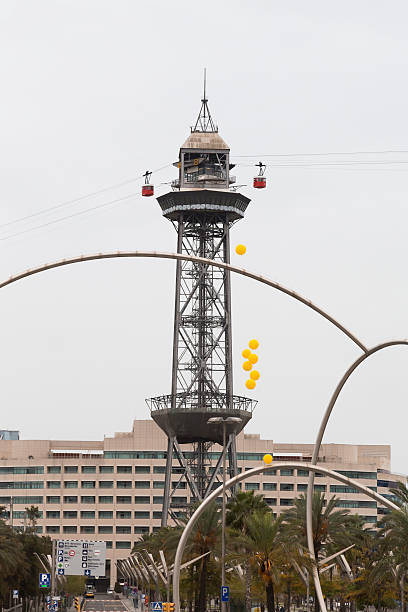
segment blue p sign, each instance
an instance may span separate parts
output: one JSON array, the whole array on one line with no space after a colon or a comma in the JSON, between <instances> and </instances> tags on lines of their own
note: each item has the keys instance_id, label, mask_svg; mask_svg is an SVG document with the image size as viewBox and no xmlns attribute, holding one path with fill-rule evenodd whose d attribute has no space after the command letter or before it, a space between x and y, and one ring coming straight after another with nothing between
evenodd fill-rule
<instances>
[{"instance_id":1,"label":"blue p sign","mask_svg":"<svg viewBox=\"0 0 408 612\"><path fill-rule=\"evenodd\" d=\"M224 602L228 602L229 600L229 586L222 586L221 589L221 601Z\"/></svg>"},{"instance_id":2,"label":"blue p sign","mask_svg":"<svg viewBox=\"0 0 408 612\"><path fill-rule=\"evenodd\" d=\"M39 578L39 584L40 588L49 588L50 586L50 574L46 573L40 573Z\"/></svg>"}]
</instances>

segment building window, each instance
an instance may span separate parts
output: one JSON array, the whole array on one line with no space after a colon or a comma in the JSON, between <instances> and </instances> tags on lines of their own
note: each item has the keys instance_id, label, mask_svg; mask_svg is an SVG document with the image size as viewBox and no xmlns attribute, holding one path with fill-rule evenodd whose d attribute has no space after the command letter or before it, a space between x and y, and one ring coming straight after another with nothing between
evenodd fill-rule
<instances>
[{"instance_id":1,"label":"building window","mask_svg":"<svg viewBox=\"0 0 408 612\"><path fill-rule=\"evenodd\" d=\"M43 481L11 481L9 482L0 482L0 489L36 489L43 488L44 484Z\"/></svg>"},{"instance_id":2,"label":"building window","mask_svg":"<svg viewBox=\"0 0 408 612\"><path fill-rule=\"evenodd\" d=\"M13 511L13 518L16 519L27 519L27 514L25 510L23 511ZM41 515L37 518L43 518L43 512L39 512L39 515ZM6 514L8 514L7 518L9 518L9 513Z\"/></svg>"},{"instance_id":3,"label":"building window","mask_svg":"<svg viewBox=\"0 0 408 612\"><path fill-rule=\"evenodd\" d=\"M374 516L364 516L362 517L366 523L375 523L377 522L377 518Z\"/></svg>"},{"instance_id":4,"label":"building window","mask_svg":"<svg viewBox=\"0 0 408 612\"><path fill-rule=\"evenodd\" d=\"M60 496L47 496L46 499L47 504L59 504L60 502Z\"/></svg>"},{"instance_id":5,"label":"building window","mask_svg":"<svg viewBox=\"0 0 408 612\"><path fill-rule=\"evenodd\" d=\"M149 489L151 485L150 486L150 481L135 481L135 488L142 489ZM154 482L153 484L155 484Z\"/></svg>"},{"instance_id":6,"label":"building window","mask_svg":"<svg viewBox=\"0 0 408 612\"><path fill-rule=\"evenodd\" d=\"M355 500L337 500L336 505L337 507L344 508L376 508L377 506L376 502L375 501Z\"/></svg>"},{"instance_id":7,"label":"building window","mask_svg":"<svg viewBox=\"0 0 408 612\"><path fill-rule=\"evenodd\" d=\"M132 473L132 466L124 466L118 465L117 468L117 473Z\"/></svg>"},{"instance_id":8,"label":"building window","mask_svg":"<svg viewBox=\"0 0 408 612\"><path fill-rule=\"evenodd\" d=\"M0 474L40 474L44 473L44 466L29 466L23 467L11 466L3 467L0 467Z\"/></svg>"},{"instance_id":9,"label":"building window","mask_svg":"<svg viewBox=\"0 0 408 612\"><path fill-rule=\"evenodd\" d=\"M95 533L95 526L91 525L93 526L81 526L80 529L80 533L85 534L91 534Z\"/></svg>"},{"instance_id":10,"label":"building window","mask_svg":"<svg viewBox=\"0 0 408 612\"><path fill-rule=\"evenodd\" d=\"M285 483L280 483L280 490L283 491L292 491L294 490L294 486L293 484Z\"/></svg>"},{"instance_id":11,"label":"building window","mask_svg":"<svg viewBox=\"0 0 408 612\"><path fill-rule=\"evenodd\" d=\"M60 517L60 511L47 511L46 514L46 518L49 519L59 519Z\"/></svg>"},{"instance_id":12,"label":"building window","mask_svg":"<svg viewBox=\"0 0 408 612\"><path fill-rule=\"evenodd\" d=\"M185 489L187 488L186 483L185 481L173 481L172 483L172 487L175 489ZM219 483L218 484L219 486Z\"/></svg>"},{"instance_id":13,"label":"building window","mask_svg":"<svg viewBox=\"0 0 408 612\"><path fill-rule=\"evenodd\" d=\"M297 472L297 476L300 477L308 477L309 475L309 471L304 469L298 469Z\"/></svg>"},{"instance_id":14,"label":"building window","mask_svg":"<svg viewBox=\"0 0 408 612\"><path fill-rule=\"evenodd\" d=\"M141 466L135 465L135 473L139 474L142 473L150 473L150 466Z\"/></svg>"},{"instance_id":15,"label":"building window","mask_svg":"<svg viewBox=\"0 0 408 612\"><path fill-rule=\"evenodd\" d=\"M293 476L294 471L293 469L285 468L281 468L280 471L280 475L283 476Z\"/></svg>"},{"instance_id":16,"label":"building window","mask_svg":"<svg viewBox=\"0 0 408 612\"><path fill-rule=\"evenodd\" d=\"M61 482L59 481L47 481L47 488L52 488L57 489L61 488Z\"/></svg>"},{"instance_id":17,"label":"building window","mask_svg":"<svg viewBox=\"0 0 408 612\"><path fill-rule=\"evenodd\" d=\"M263 485L263 490L274 491L276 491L277 487L277 484L275 483L264 482Z\"/></svg>"},{"instance_id":18,"label":"building window","mask_svg":"<svg viewBox=\"0 0 408 612\"><path fill-rule=\"evenodd\" d=\"M145 526L135 526L134 529L134 533L137 534L145 534L149 533L149 527Z\"/></svg>"},{"instance_id":19,"label":"building window","mask_svg":"<svg viewBox=\"0 0 408 612\"><path fill-rule=\"evenodd\" d=\"M111 526L104 526L100 525L98 528L98 532L102 534L114 533L113 532L113 527Z\"/></svg>"},{"instance_id":20,"label":"building window","mask_svg":"<svg viewBox=\"0 0 408 612\"><path fill-rule=\"evenodd\" d=\"M148 511L135 511L134 514L134 518L137 519L149 519L150 517L150 512ZM159 512L160 516L159 518L161 518L161 514L163 513ZM153 517L156 518L158 517Z\"/></svg>"},{"instance_id":21,"label":"building window","mask_svg":"<svg viewBox=\"0 0 408 612\"><path fill-rule=\"evenodd\" d=\"M68 525L70 526L63 526L63 533L72 534L76 534L77 532L77 526L73 525Z\"/></svg>"},{"instance_id":22,"label":"building window","mask_svg":"<svg viewBox=\"0 0 408 612\"><path fill-rule=\"evenodd\" d=\"M116 496L116 502L119 504L130 504L131 502L131 496Z\"/></svg>"},{"instance_id":23,"label":"building window","mask_svg":"<svg viewBox=\"0 0 408 612\"><path fill-rule=\"evenodd\" d=\"M150 502L150 496L135 496L134 500L135 502L135 504L149 504Z\"/></svg>"},{"instance_id":24,"label":"building window","mask_svg":"<svg viewBox=\"0 0 408 612\"><path fill-rule=\"evenodd\" d=\"M47 471L48 473L57 474L61 473L61 466L47 466Z\"/></svg>"},{"instance_id":25,"label":"building window","mask_svg":"<svg viewBox=\"0 0 408 612\"><path fill-rule=\"evenodd\" d=\"M266 475L276 475L277 471L276 469L269 468L267 469L263 472L265 476Z\"/></svg>"},{"instance_id":26,"label":"building window","mask_svg":"<svg viewBox=\"0 0 408 612\"><path fill-rule=\"evenodd\" d=\"M112 549L112 541L108 541L104 542L106 543L106 548L108 549Z\"/></svg>"},{"instance_id":27,"label":"building window","mask_svg":"<svg viewBox=\"0 0 408 612\"><path fill-rule=\"evenodd\" d=\"M130 534L131 532L131 527L129 526L116 526L116 533L119 534Z\"/></svg>"},{"instance_id":28,"label":"building window","mask_svg":"<svg viewBox=\"0 0 408 612\"><path fill-rule=\"evenodd\" d=\"M164 488L165 484L165 482L163 481L154 481L153 484L153 488L156 489L160 488ZM142 484L144 483L139 483ZM148 484L150 483L145 483ZM141 488L143 487L138 487Z\"/></svg>"},{"instance_id":29,"label":"building window","mask_svg":"<svg viewBox=\"0 0 408 612\"><path fill-rule=\"evenodd\" d=\"M129 541L117 541L116 544L116 549L130 549L131 547L131 542Z\"/></svg>"},{"instance_id":30,"label":"building window","mask_svg":"<svg viewBox=\"0 0 408 612\"><path fill-rule=\"evenodd\" d=\"M349 493L356 494L360 491L352 487L344 485L330 485L330 492L337 493Z\"/></svg>"},{"instance_id":31,"label":"building window","mask_svg":"<svg viewBox=\"0 0 408 612\"><path fill-rule=\"evenodd\" d=\"M66 519L76 519L77 517L77 511L64 511L63 514L63 518Z\"/></svg>"},{"instance_id":32,"label":"building window","mask_svg":"<svg viewBox=\"0 0 408 612\"><path fill-rule=\"evenodd\" d=\"M131 517L131 511L117 511L116 514L116 518L119 519L130 519Z\"/></svg>"},{"instance_id":33,"label":"building window","mask_svg":"<svg viewBox=\"0 0 408 612\"><path fill-rule=\"evenodd\" d=\"M173 496L172 501L172 505L174 504L175 507L177 507L179 503L180 504L185 505L187 502L187 497L177 496ZM161 499L163 499L162 497ZM221 497L220 499L222 499ZM193 501L192 502L193 504Z\"/></svg>"},{"instance_id":34,"label":"building window","mask_svg":"<svg viewBox=\"0 0 408 612\"><path fill-rule=\"evenodd\" d=\"M352 479L377 479L377 476L376 472L372 472L352 471L344 471L338 470L338 474L339 473Z\"/></svg>"},{"instance_id":35,"label":"building window","mask_svg":"<svg viewBox=\"0 0 408 612\"><path fill-rule=\"evenodd\" d=\"M114 471L114 467L112 466L99 466L99 472L102 473L113 473Z\"/></svg>"},{"instance_id":36,"label":"building window","mask_svg":"<svg viewBox=\"0 0 408 612\"><path fill-rule=\"evenodd\" d=\"M101 519L112 519L113 517L113 511L99 511L98 513L98 517Z\"/></svg>"},{"instance_id":37,"label":"building window","mask_svg":"<svg viewBox=\"0 0 408 612\"><path fill-rule=\"evenodd\" d=\"M112 504L113 502L113 496L99 496L98 501L99 499L99 503L107 503Z\"/></svg>"},{"instance_id":38,"label":"building window","mask_svg":"<svg viewBox=\"0 0 408 612\"><path fill-rule=\"evenodd\" d=\"M43 503L43 496L13 496L13 503L16 504L35 505ZM0 497L0 505L5 505L10 504L11 498L10 496L8 497Z\"/></svg>"},{"instance_id":39,"label":"building window","mask_svg":"<svg viewBox=\"0 0 408 612\"><path fill-rule=\"evenodd\" d=\"M294 501L293 499L287 499L281 498L280 501L280 506L292 506Z\"/></svg>"},{"instance_id":40,"label":"building window","mask_svg":"<svg viewBox=\"0 0 408 612\"><path fill-rule=\"evenodd\" d=\"M88 504L95 504L96 499L95 496L81 496L81 503Z\"/></svg>"},{"instance_id":41,"label":"building window","mask_svg":"<svg viewBox=\"0 0 408 612\"><path fill-rule=\"evenodd\" d=\"M154 466L153 469L153 473L158 474L164 474L165 472L165 466Z\"/></svg>"},{"instance_id":42,"label":"building window","mask_svg":"<svg viewBox=\"0 0 408 612\"><path fill-rule=\"evenodd\" d=\"M94 519L95 517L95 511L81 511L81 513L80 515L82 519Z\"/></svg>"},{"instance_id":43,"label":"building window","mask_svg":"<svg viewBox=\"0 0 408 612\"><path fill-rule=\"evenodd\" d=\"M113 488L113 481L99 481L99 487L102 488Z\"/></svg>"},{"instance_id":44,"label":"building window","mask_svg":"<svg viewBox=\"0 0 408 612\"><path fill-rule=\"evenodd\" d=\"M82 466L82 473L96 473L96 466Z\"/></svg>"},{"instance_id":45,"label":"building window","mask_svg":"<svg viewBox=\"0 0 408 612\"><path fill-rule=\"evenodd\" d=\"M64 466L64 472L67 473L77 473L78 471L78 466L73 466L68 465Z\"/></svg>"},{"instance_id":46,"label":"building window","mask_svg":"<svg viewBox=\"0 0 408 612\"><path fill-rule=\"evenodd\" d=\"M132 481L117 481L117 488L132 488Z\"/></svg>"},{"instance_id":47,"label":"building window","mask_svg":"<svg viewBox=\"0 0 408 612\"><path fill-rule=\"evenodd\" d=\"M153 519L160 519L161 521L162 516L162 512L156 511L154 511L153 514ZM150 517L145 517L148 518Z\"/></svg>"},{"instance_id":48,"label":"building window","mask_svg":"<svg viewBox=\"0 0 408 612\"><path fill-rule=\"evenodd\" d=\"M163 496L154 496L153 499L153 504L163 504Z\"/></svg>"},{"instance_id":49,"label":"building window","mask_svg":"<svg viewBox=\"0 0 408 612\"><path fill-rule=\"evenodd\" d=\"M314 491L321 492L326 492L326 485L322 485L318 484L316 485L314 485Z\"/></svg>"},{"instance_id":50,"label":"building window","mask_svg":"<svg viewBox=\"0 0 408 612\"><path fill-rule=\"evenodd\" d=\"M76 496L64 496L63 499L64 503L77 503L78 501L78 497Z\"/></svg>"},{"instance_id":51,"label":"building window","mask_svg":"<svg viewBox=\"0 0 408 612\"><path fill-rule=\"evenodd\" d=\"M78 481L64 481L64 487L67 488L78 488Z\"/></svg>"},{"instance_id":52,"label":"building window","mask_svg":"<svg viewBox=\"0 0 408 612\"><path fill-rule=\"evenodd\" d=\"M55 533L60 533L60 527L58 526L53 526L47 525L46 528L46 533L57 534Z\"/></svg>"},{"instance_id":53,"label":"building window","mask_svg":"<svg viewBox=\"0 0 408 612\"><path fill-rule=\"evenodd\" d=\"M277 502L276 498L264 498L264 501L269 505L276 506Z\"/></svg>"},{"instance_id":54,"label":"building window","mask_svg":"<svg viewBox=\"0 0 408 612\"><path fill-rule=\"evenodd\" d=\"M96 486L96 482L94 481L81 481L81 487L84 488L95 488Z\"/></svg>"},{"instance_id":55,"label":"building window","mask_svg":"<svg viewBox=\"0 0 408 612\"><path fill-rule=\"evenodd\" d=\"M259 490L260 487L259 483L250 482L246 482L245 485L245 490L248 491L254 491Z\"/></svg>"}]
</instances>

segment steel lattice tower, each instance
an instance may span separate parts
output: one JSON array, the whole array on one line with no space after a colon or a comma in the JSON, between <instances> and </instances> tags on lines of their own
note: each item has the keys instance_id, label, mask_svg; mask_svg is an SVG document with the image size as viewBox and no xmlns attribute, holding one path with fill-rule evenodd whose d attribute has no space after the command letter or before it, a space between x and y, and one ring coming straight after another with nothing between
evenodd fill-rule
<instances>
[{"instance_id":1,"label":"steel lattice tower","mask_svg":"<svg viewBox=\"0 0 408 612\"><path fill-rule=\"evenodd\" d=\"M175 306L171 395L148 399L152 418L166 432L168 439L166 474L162 518L162 526L166 525L169 512L180 507L172 497L178 483L184 474L190 488L192 499L201 500L209 493L219 477L223 454L228 452L229 474L236 475L237 469L235 437L251 418L254 402L249 398L233 395L232 359L231 298L230 272L194 262L178 262L176 272ZM204 90L200 113L189 137L180 150L179 161L174 164L179 170L179 178L172 183L172 191L158 198L164 216L172 222L177 231L177 252L226 262L230 262L230 227L243 216L250 200L230 187L236 180L230 175L229 148L220 136L211 116ZM215 416L239 416L242 422L229 426L227 443L214 469L210 465L209 450L213 443L223 444L223 424L207 424L208 419ZM182 444L193 444L193 449L183 453ZM179 467L172 466L175 458Z\"/></svg>"}]
</instances>

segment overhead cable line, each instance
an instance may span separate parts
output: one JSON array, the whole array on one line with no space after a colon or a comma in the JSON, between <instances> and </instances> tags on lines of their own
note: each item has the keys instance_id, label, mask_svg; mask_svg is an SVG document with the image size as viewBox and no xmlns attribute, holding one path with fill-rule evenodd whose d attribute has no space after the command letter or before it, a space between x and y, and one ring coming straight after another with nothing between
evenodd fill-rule
<instances>
[{"instance_id":1,"label":"overhead cable line","mask_svg":"<svg viewBox=\"0 0 408 612\"><path fill-rule=\"evenodd\" d=\"M366 151L337 152L322 152L300 153L288 153L262 154L240 155L233 155L234 158L256 158L256 159L264 157L264 158L277 157L302 157L344 155L370 155L379 154L377 155L386 154L408 154L408 150L398 150L388 149L390 150Z\"/></svg>"},{"instance_id":2,"label":"overhead cable line","mask_svg":"<svg viewBox=\"0 0 408 612\"><path fill-rule=\"evenodd\" d=\"M2 224L0 224L0 229L37 217L62 208L67 207L103 193L129 184L143 179L143 175L141 175L94 191L72 199L63 202L30 214L10 221ZM164 166L153 171L155 173L167 168L171 166L171 163Z\"/></svg>"}]
</instances>

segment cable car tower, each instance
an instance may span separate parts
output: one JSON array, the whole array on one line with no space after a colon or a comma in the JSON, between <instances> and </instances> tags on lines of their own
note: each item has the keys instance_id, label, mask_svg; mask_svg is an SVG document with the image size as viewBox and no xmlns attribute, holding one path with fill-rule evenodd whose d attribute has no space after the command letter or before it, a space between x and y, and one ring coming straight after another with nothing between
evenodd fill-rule
<instances>
[{"instance_id":1,"label":"cable car tower","mask_svg":"<svg viewBox=\"0 0 408 612\"><path fill-rule=\"evenodd\" d=\"M229 475L237 475L237 462L235 437L250 420L256 401L233 394L232 357L231 301L230 272L192 262L177 261L176 273L175 302L171 394L148 399L152 418L167 435L168 439L162 518L162 526L167 525L168 515L186 506L177 502L177 488L183 475L191 491L191 500L200 501L210 493L220 477L223 456L227 452ZM165 218L171 221L177 232L177 252L230 263L230 227L243 217L250 200L230 187L236 180L229 172L233 167L229 160L230 149L220 135L209 110L204 81L204 93L198 118L187 139L180 149L178 161L173 165L178 168L178 178L172 182L172 191L157 198ZM226 430L226 444L215 466L211 465L209 450L214 442L223 445L224 426ZM182 447L186 444L190 445L186 452Z\"/></svg>"}]
</instances>

